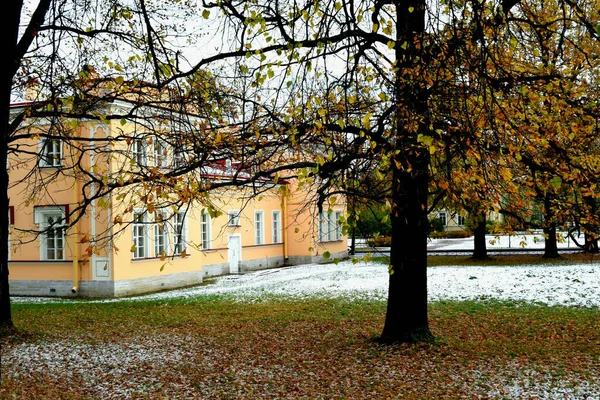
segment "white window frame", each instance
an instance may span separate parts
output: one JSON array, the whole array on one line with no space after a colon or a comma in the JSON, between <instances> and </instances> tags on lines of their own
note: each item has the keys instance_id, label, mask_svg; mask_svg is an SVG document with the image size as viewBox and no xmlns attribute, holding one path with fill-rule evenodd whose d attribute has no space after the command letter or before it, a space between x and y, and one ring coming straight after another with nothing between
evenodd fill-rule
<instances>
[{"instance_id":1,"label":"white window frame","mask_svg":"<svg viewBox=\"0 0 600 400\"><path fill-rule=\"evenodd\" d=\"M170 236L168 220L168 216L166 212L162 211L158 211L155 213L154 236L154 254L157 258L163 255L168 256L170 248Z\"/></svg>"},{"instance_id":2,"label":"white window frame","mask_svg":"<svg viewBox=\"0 0 600 400\"><path fill-rule=\"evenodd\" d=\"M161 168L168 168L168 145L162 140L157 138L154 140L153 151L153 162L154 166Z\"/></svg>"},{"instance_id":3,"label":"white window frame","mask_svg":"<svg viewBox=\"0 0 600 400\"><path fill-rule=\"evenodd\" d=\"M202 250L210 250L212 246L211 247L212 241L212 223L210 214L204 209L201 214L201 246Z\"/></svg>"},{"instance_id":4,"label":"white window frame","mask_svg":"<svg viewBox=\"0 0 600 400\"><path fill-rule=\"evenodd\" d=\"M264 216L264 212L261 210L256 210L254 213L254 221L255 245L261 245L265 243L264 235L265 231Z\"/></svg>"},{"instance_id":5,"label":"white window frame","mask_svg":"<svg viewBox=\"0 0 600 400\"><path fill-rule=\"evenodd\" d=\"M343 236L342 231L342 226L340 222L341 218L342 218L343 212L339 210L335 210L337 211L334 211L334 217L335 229L334 240L342 240Z\"/></svg>"},{"instance_id":6,"label":"white window frame","mask_svg":"<svg viewBox=\"0 0 600 400\"><path fill-rule=\"evenodd\" d=\"M150 256L149 251L149 239L148 235L147 212L143 210L135 210L133 215L132 230L132 242L135 247L133 254L133 258L136 259L148 258Z\"/></svg>"},{"instance_id":7,"label":"white window frame","mask_svg":"<svg viewBox=\"0 0 600 400\"><path fill-rule=\"evenodd\" d=\"M184 146L180 144L176 144L173 148L172 166L175 168L184 167L187 163L186 154L186 150Z\"/></svg>"},{"instance_id":8,"label":"white window frame","mask_svg":"<svg viewBox=\"0 0 600 400\"><path fill-rule=\"evenodd\" d=\"M38 225L41 233L40 238L40 260L48 261L65 260L66 238L64 224L66 220L66 212L65 207L59 206L48 206L44 207L36 207L34 214L34 223ZM49 246L50 244L54 250L54 256L48 256L51 249ZM51 224L47 223L49 218L55 218L55 222ZM59 235L56 235L56 231L59 231ZM54 236L48 236L52 232Z\"/></svg>"},{"instance_id":9,"label":"white window frame","mask_svg":"<svg viewBox=\"0 0 600 400\"><path fill-rule=\"evenodd\" d=\"M321 211L318 216L318 225L319 233L318 231L319 241L322 242L326 242L327 240L328 234L327 230L328 226L328 216L326 212L325 211Z\"/></svg>"},{"instance_id":10,"label":"white window frame","mask_svg":"<svg viewBox=\"0 0 600 400\"><path fill-rule=\"evenodd\" d=\"M187 249L187 225L186 210L179 210L178 212L174 213L172 218L173 248L174 255L178 255Z\"/></svg>"},{"instance_id":11,"label":"white window frame","mask_svg":"<svg viewBox=\"0 0 600 400\"><path fill-rule=\"evenodd\" d=\"M272 212L272 242L275 243L281 243L282 241L281 227L282 223L281 214L282 214L280 210L275 210L273 211Z\"/></svg>"},{"instance_id":12,"label":"white window frame","mask_svg":"<svg viewBox=\"0 0 600 400\"><path fill-rule=\"evenodd\" d=\"M132 158L135 160L137 166L142 167L146 167L148 164L148 154L147 143L143 137L135 137L131 145Z\"/></svg>"},{"instance_id":13,"label":"white window frame","mask_svg":"<svg viewBox=\"0 0 600 400\"><path fill-rule=\"evenodd\" d=\"M62 166L63 162L63 142L60 138L54 137L48 137L40 139L39 146L39 165L42 167L54 167L54 168ZM51 148L49 150L48 145L50 144Z\"/></svg>"},{"instance_id":14,"label":"white window frame","mask_svg":"<svg viewBox=\"0 0 600 400\"><path fill-rule=\"evenodd\" d=\"M442 222L443 226L447 226L448 221L447 214L446 212L442 211L443 212L438 212L438 217Z\"/></svg>"},{"instance_id":15,"label":"white window frame","mask_svg":"<svg viewBox=\"0 0 600 400\"><path fill-rule=\"evenodd\" d=\"M240 226L240 210L229 210L228 213L228 226L232 227L236 227Z\"/></svg>"},{"instance_id":16,"label":"white window frame","mask_svg":"<svg viewBox=\"0 0 600 400\"><path fill-rule=\"evenodd\" d=\"M457 214L457 225L460 226L464 226L465 224L465 217L459 214Z\"/></svg>"}]
</instances>

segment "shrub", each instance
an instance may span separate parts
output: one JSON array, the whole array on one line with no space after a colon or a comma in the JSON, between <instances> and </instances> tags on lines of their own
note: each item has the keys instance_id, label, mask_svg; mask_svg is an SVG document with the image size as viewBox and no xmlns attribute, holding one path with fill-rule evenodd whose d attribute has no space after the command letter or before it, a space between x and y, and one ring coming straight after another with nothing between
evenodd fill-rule
<instances>
[{"instance_id":1,"label":"shrub","mask_svg":"<svg viewBox=\"0 0 600 400\"><path fill-rule=\"evenodd\" d=\"M389 236L378 236L368 240L367 243L369 246L376 247L387 247L391 246L391 237Z\"/></svg>"},{"instance_id":2,"label":"shrub","mask_svg":"<svg viewBox=\"0 0 600 400\"><path fill-rule=\"evenodd\" d=\"M471 236L471 232L463 230L458 230L456 231L432 232L429 235L430 238L467 238Z\"/></svg>"},{"instance_id":3,"label":"shrub","mask_svg":"<svg viewBox=\"0 0 600 400\"><path fill-rule=\"evenodd\" d=\"M443 222L440 217L436 217L429 220L429 232L443 232L445 227L444 226Z\"/></svg>"}]
</instances>

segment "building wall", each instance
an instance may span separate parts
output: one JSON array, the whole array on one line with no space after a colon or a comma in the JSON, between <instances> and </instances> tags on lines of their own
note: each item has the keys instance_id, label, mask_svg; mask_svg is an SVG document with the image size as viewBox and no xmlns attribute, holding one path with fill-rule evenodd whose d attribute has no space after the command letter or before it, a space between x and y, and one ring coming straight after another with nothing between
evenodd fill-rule
<instances>
[{"instance_id":1,"label":"building wall","mask_svg":"<svg viewBox=\"0 0 600 400\"><path fill-rule=\"evenodd\" d=\"M72 176L60 174L50 179L57 172L56 168L37 169L38 158L32 155L31 159L9 159L9 171L11 182L22 182L11 188L9 194L14 211L14 219L11 231L10 295L111 297L124 296L199 284L207 277L232 273L230 242L239 237L240 248L238 273L292 264L327 261L322 255L329 253L331 258L343 258L347 256L347 243L345 234L330 240L321 240L319 230L319 216L311 204L313 191L296 188L296 184L288 184L294 190L282 190L287 185L274 185L256 197L251 187L210 192L208 200L220 214L211 219L210 247L202 249L201 217L204 206L199 203L189 204L186 216L186 236L185 255L169 253L166 258L149 251L147 257L139 258L134 257L132 220L134 211L148 209L131 188L113 192L110 197L92 202L76 226L67 231L64 260L54 261L40 261L40 241L36 234L23 231L39 229L34 222L35 206L68 205L72 211L80 200L81 183ZM90 155L81 160L83 167L100 175L121 173L132 167L129 159L121 156ZM99 123L81 123L72 134L85 138L104 138L117 130L127 134L134 128L114 121L107 125ZM262 240L256 240L256 212L262 212ZM63 166L67 167L78 158L65 146ZM19 144L36 154L39 143L34 139ZM345 212L345 204L327 204L327 208L339 213ZM229 212L239 210L239 222L234 225L229 223ZM148 223L148 247L154 247L153 225ZM274 211L279 213L279 233L274 235ZM122 141L113 149L118 150L128 145Z\"/></svg>"}]
</instances>

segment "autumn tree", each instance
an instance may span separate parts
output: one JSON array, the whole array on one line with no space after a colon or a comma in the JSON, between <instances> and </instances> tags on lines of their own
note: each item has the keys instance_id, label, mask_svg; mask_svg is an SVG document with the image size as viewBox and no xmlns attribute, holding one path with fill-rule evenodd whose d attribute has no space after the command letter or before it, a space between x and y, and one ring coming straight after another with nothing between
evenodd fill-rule
<instances>
[{"instance_id":1,"label":"autumn tree","mask_svg":"<svg viewBox=\"0 0 600 400\"><path fill-rule=\"evenodd\" d=\"M527 93L540 95L547 85L558 87L573 78L572 71L583 73L591 68L583 62L587 50L575 46L576 41L569 39L570 27L562 29L562 21L567 21L590 41L597 40L597 33L590 21L596 10L588 3L557 2L553 20L544 20L550 13L537 2L506 1L496 2L452 1L434 7L423 1L332 2L295 2L291 5L269 0L258 4L247 1L204 2L207 13L222 13L232 32L234 47L239 53L239 73L259 86L276 88L278 104L286 104L285 117L271 113L284 131L294 131L296 139L307 133L322 137L343 133L361 148L367 145L379 154L391 177L391 210L392 236L388 304L381 340L386 342L428 340L432 338L427 319L426 239L428 230L427 213L432 174L432 156L446 151L448 144L453 152L441 156L452 164L460 154L476 167L470 176L462 173L471 183L470 190L480 189L482 203L499 209L498 198L480 188L496 184L498 178L479 183L478 172L496 168L495 159L501 163L499 179L516 191L510 165L529 147L548 145L528 128L542 125L547 112L537 105L530 110L520 109L517 100ZM327 182L351 165L352 160L372 156L372 152L365 151L358 154L319 159L315 174ZM452 124L458 112L440 105L457 95L479 105L482 124ZM553 49L558 42L561 52L577 54L575 64L569 66L568 56L561 58L565 68L554 69L541 61L529 45L543 43L544 49ZM306 90L316 83L336 100ZM365 108L348 112L357 99L364 99ZM479 89L469 92L464 89L475 82ZM522 119L535 114L535 122ZM264 109L276 108L264 101ZM367 87L356 90L366 81Z\"/></svg>"},{"instance_id":2,"label":"autumn tree","mask_svg":"<svg viewBox=\"0 0 600 400\"><path fill-rule=\"evenodd\" d=\"M195 37L177 22L194 15L200 19L195 2L120 2L56 1L48 0L33 4L34 9L28 10L25 2L11 2L8 18L10 27L9 66L4 85L5 100L3 154L9 154L9 168L2 176L2 206L9 208L8 189L21 190L32 205L41 200L52 202L52 194L44 189L53 181L71 182L68 189L78 193L79 200L71 204L61 226L80 243L88 244L88 251L80 257L82 261L112 240L107 229L92 238L85 232L77 232L77 223L94 205L99 208L109 207L110 202L120 202L124 211L104 225L124 229L135 220L134 206L141 203L150 211L168 211L166 223L172 223L172 209L197 202L213 213L219 213L209 194L226 187L236 187L250 199L273 187L273 180L298 177L298 169L318 166L301 149L313 141L309 135L294 137L278 135L277 124L266 120L259 101L251 96L252 87L239 81L223 85L222 64L208 70L215 58L207 57L192 67L180 51L176 39L183 34L191 44ZM0 325L12 327L9 291L7 234L10 221L2 217L0 255ZM228 161L236 161L236 167L220 178L213 172ZM53 151L59 149L67 160L54 168L39 168L54 163ZM21 240L31 240L44 231L12 232ZM92 121L100 128L92 134L83 130L80 121ZM36 140L43 144L41 151L35 145ZM112 163L120 168L109 168Z\"/></svg>"}]
</instances>

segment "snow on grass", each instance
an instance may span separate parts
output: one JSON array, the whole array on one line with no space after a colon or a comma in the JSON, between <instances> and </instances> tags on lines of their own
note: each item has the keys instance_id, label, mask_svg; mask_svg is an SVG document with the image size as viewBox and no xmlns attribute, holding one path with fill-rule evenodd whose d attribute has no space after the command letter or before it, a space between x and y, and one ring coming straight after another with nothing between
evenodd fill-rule
<instances>
[{"instance_id":1,"label":"snow on grass","mask_svg":"<svg viewBox=\"0 0 600 400\"><path fill-rule=\"evenodd\" d=\"M274 380L281 372L278 365L266 363L257 367L245 364L237 370L222 367L233 356L210 343L211 337L189 336L174 333L169 335L157 334L146 340L133 339L99 343L63 338L20 343L3 350L3 374L17 381L46 378L51 383L64 379L82 383L83 388L99 398L145 399L144 393L157 393L178 398L191 398L201 392L209 399L216 383L210 380L204 381L187 372L195 369L199 362L230 386L229 379L239 384ZM600 265L580 264L576 265L553 265L432 267L428 269L429 301L495 299L580 307L600 307ZM287 298L322 297L386 299L389 278L387 265L362 262L355 264L349 261L337 264L314 264L265 270L244 274L219 277L206 285L125 299L112 299L103 301L119 301L189 299L205 296L219 295L241 301L261 301L274 296ZM516 362L497 365L483 360L475 368L457 372L456 384L468 384L473 393L485 394L479 398L600 399L600 377L596 374L586 377L573 372L557 377L539 365L520 365ZM16 301L79 301L73 300L17 298Z\"/></svg>"},{"instance_id":2,"label":"snow on grass","mask_svg":"<svg viewBox=\"0 0 600 400\"><path fill-rule=\"evenodd\" d=\"M590 264L570 265L531 265L498 267L488 266L433 267L428 269L428 292L430 301L492 299L522 301L552 305L591 307L600 307L600 265ZM389 275L387 266L379 263L353 263L348 261L337 264L313 264L272 269L237 275L230 275L217 278L207 285L134 297L126 300L159 300L195 298L199 296L222 295L241 301L257 301L274 296L295 298L314 297L336 297L386 299ZM16 298L12 300L21 302L36 301L77 301L68 300L33 298ZM125 299L110 299L101 301L122 301Z\"/></svg>"}]
</instances>

